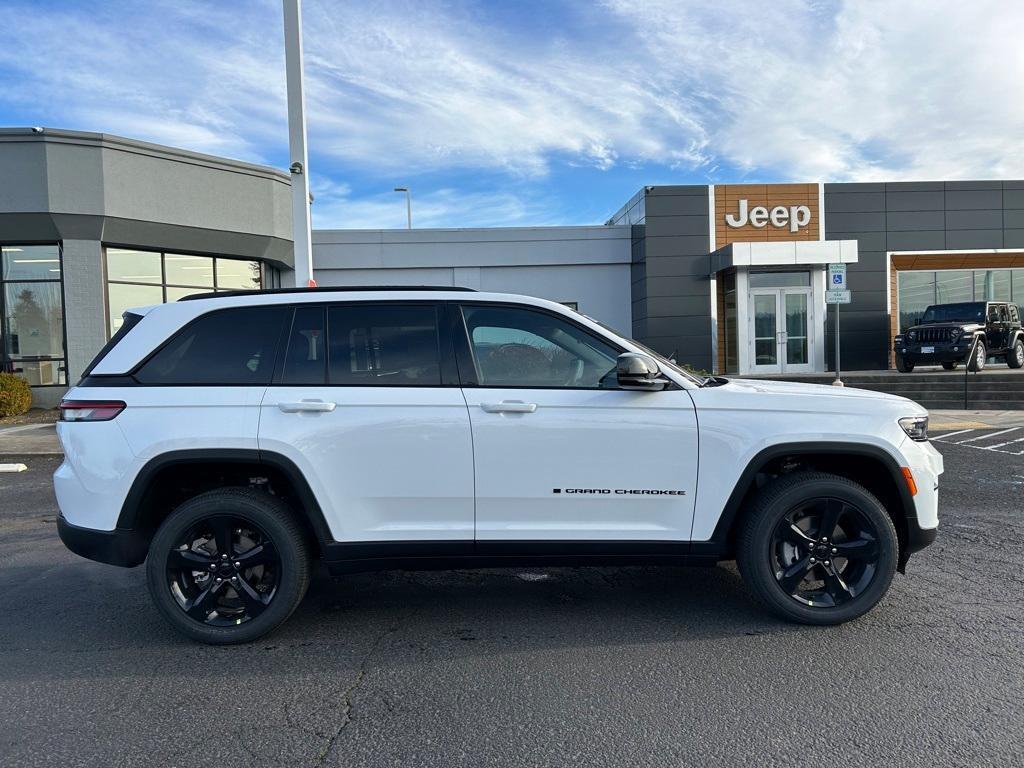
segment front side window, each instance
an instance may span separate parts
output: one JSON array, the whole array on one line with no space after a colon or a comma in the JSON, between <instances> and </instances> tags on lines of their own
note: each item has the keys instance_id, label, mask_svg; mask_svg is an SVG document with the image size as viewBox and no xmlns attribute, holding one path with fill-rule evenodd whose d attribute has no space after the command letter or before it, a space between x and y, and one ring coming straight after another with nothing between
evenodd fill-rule
<instances>
[{"instance_id":1,"label":"front side window","mask_svg":"<svg viewBox=\"0 0 1024 768\"><path fill-rule=\"evenodd\" d=\"M618 350L592 334L567 321L544 312L521 308L504 307L464 306L463 314L475 364L478 385L488 387L579 388L585 389L617 388L615 373Z\"/></svg>"},{"instance_id":2,"label":"front side window","mask_svg":"<svg viewBox=\"0 0 1024 768\"><path fill-rule=\"evenodd\" d=\"M331 306L328 311L328 327L329 349L328 353L329 383L333 385L354 386L437 386L441 384L440 351L437 308L433 306L403 305L353 305Z\"/></svg>"},{"instance_id":3,"label":"front side window","mask_svg":"<svg viewBox=\"0 0 1024 768\"><path fill-rule=\"evenodd\" d=\"M65 385L66 381L66 366L60 245L0 245L0 370L23 376L33 386Z\"/></svg>"},{"instance_id":4,"label":"front side window","mask_svg":"<svg viewBox=\"0 0 1024 768\"><path fill-rule=\"evenodd\" d=\"M266 307L242 307L215 311L202 316L185 327L144 364L136 374L137 380L146 385L191 385L200 386L267 385L272 380L276 349L287 307L270 306Z\"/></svg>"}]
</instances>

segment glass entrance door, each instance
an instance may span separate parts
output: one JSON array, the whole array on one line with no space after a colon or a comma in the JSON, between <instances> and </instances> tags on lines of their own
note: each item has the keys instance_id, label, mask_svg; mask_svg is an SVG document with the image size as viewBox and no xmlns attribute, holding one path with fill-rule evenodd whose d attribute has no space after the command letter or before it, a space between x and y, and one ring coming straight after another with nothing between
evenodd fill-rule
<instances>
[{"instance_id":1,"label":"glass entrance door","mask_svg":"<svg viewBox=\"0 0 1024 768\"><path fill-rule=\"evenodd\" d=\"M811 301L811 289L804 287L788 287L784 288L753 288L750 292L750 313L748 333L750 351L751 370L755 373L784 373L811 372L813 368Z\"/></svg>"}]
</instances>

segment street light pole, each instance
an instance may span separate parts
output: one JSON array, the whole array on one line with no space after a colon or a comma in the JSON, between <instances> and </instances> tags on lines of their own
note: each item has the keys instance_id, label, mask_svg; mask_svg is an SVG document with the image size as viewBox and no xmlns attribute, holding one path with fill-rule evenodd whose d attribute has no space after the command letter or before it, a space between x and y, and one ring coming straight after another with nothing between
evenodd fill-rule
<instances>
[{"instance_id":1,"label":"street light pole","mask_svg":"<svg viewBox=\"0 0 1024 768\"><path fill-rule=\"evenodd\" d=\"M404 192L406 196L407 208L407 228L412 229L411 200L411 190L406 187L398 187L394 188L394 192Z\"/></svg>"},{"instance_id":2,"label":"street light pole","mask_svg":"<svg viewBox=\"0 0 1024 768\"><path fill-rule=\"evenodd\" d=\"M301 0L283 0L284 30L288 116L290 166L292 193L293 238L295 265L295 287L315 287L313 276L307 141L303 79L303 53L301 23Z\"/></svg>"}]
</instances>

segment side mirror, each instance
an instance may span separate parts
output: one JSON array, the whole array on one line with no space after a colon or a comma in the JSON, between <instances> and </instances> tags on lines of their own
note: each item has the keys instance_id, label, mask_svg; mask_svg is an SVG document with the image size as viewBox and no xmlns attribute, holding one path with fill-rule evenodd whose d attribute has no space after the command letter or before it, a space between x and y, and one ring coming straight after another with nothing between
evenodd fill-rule
<instances>
[{"instance_id":1,"label":"side mirror","mask_svg":"<svg viewBox=\"0 0 1024 768\"><path fill-rule=\"evenodd\" d=\"M618 355L616 369L618 386L623 390L659 391L665 389L671 382L661 374L659 366L653 358L641 354L628 352Z\"/></svg>"}]
</instances>

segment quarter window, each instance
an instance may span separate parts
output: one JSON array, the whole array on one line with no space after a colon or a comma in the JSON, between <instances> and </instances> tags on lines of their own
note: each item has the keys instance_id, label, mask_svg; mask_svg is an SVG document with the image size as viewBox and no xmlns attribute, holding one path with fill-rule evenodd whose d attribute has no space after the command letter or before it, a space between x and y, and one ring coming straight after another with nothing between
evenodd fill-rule
<instances>
[{"instance_id":1,"label":"quarter window","mask_svg":"<svg viewBox=\"0 0 1024 768\"><path fill-rule=\"evenodd\" d=\"M265 385L271 383L277 345L287 308L282 306L246 307L221 310L204 315L188 325L146 362L137 374L138 380L147 385Z\"/></svg>"},{"instance_id":2,"label":"quarter window","mask_svg":"<svg viewBox=\"0 0 1024 768\"><path fill-rule=\"evenodd\" d=\"M354 305L335 305L328 310L329 365L329 382L333 385L362 386L437 386L441 384L439 338L437 309L433 306L397 305Z\"/></svg>"},{"instance_id":3,"label":"quarter window","mask_svg":"<svg viewBox=\"0 0 1024 768\"><path fill-rule=\"evenodd\" d=\"M615 373L618 350L575 325L548 313L519 308L467 306L462 309L472 349L478 384L487 387L578 388L617 388Z\"/></svg>"}]
</instances>

